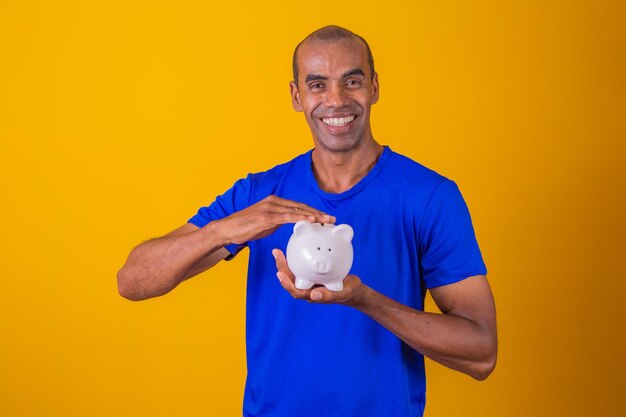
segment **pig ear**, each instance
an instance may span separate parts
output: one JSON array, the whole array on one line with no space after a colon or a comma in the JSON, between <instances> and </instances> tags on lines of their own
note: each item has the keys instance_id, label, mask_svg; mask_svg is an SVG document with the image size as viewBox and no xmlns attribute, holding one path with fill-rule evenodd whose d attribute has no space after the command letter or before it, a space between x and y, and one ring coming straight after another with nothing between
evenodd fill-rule
<instances>
[{"instance_id":1,"label":"pig ear","mask_svg":"<svg viewBox=\"0 0 626 417\"><path fill-rule=\"evenodd\" d=\"M352 240L354 233L352 227L346 224L342 224L333 228L330 233L340 236L349 242Z\"/></svg>"},{"instance_id":2,"label":"pig ear","mask_svg":"<svg viewBox=\"0 0 626 417\"><path fill-rule=\"evenodd\" d=\"M308 231L311 231L312 229L311 223L307 221L303 220L302 221L298 221L294 226L293 233L295 237L299 237L303 235Z\"/></svg>"}]
</instances>

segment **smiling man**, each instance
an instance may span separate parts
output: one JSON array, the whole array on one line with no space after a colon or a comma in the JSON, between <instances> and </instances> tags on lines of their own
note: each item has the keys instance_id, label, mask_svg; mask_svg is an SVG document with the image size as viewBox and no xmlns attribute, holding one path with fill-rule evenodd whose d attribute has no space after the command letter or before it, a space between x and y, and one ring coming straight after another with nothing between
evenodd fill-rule
<instances>
[{"instance_id":1,"label":"smiling man","mask_svg":"<svg viewBox=\"0 0 626 417\"><path fill-rule=\"evenodd\" d=\"M497 340L494 304L468 210L454 182L376 142L370 127L370 108L378 100L379 86L371 51L363 38L335 25L316 30L297 46L293 57L294 79L290 84L292 105L296 111L303 112L312 134L314 149L268 171L247 176L190 219L188 223L162 237L136 246L118 275L119 292L128 299L139 300L165 294L182 282L249 247L246 330L248 371L243 410L245 416L376 416L422 416L425 404L424 356L482 381L491 373L496 363ZM354 263L341 291L333 292L321 286L299 291L283 254L296 221L349 223L353 228ZM425 291L429 291L443 314L423 312Z\"/></svg>"}]
</instances>

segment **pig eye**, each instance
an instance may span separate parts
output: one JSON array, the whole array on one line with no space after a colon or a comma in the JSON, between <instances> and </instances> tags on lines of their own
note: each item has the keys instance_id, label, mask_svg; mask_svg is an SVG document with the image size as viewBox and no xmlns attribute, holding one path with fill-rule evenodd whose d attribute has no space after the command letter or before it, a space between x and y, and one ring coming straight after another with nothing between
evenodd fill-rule
<instances>
[{"instance_id":1,"label":"pig eye","mask_svg":"<svg viewBox=\"0 0 626 417\"><path fill-rule=\"evenodd\" d=\"M331 249L331 248L329 248L328 250L330 253Z\"/></svg>"},{"instance_id":2,"label":"pig eye","mask_svg":"<svg viewBox=\"0 0 626 417\"><path fill-rule=\"evenodd\" d=\"M316 249L319 251L322 249L319 247Z\"/></svg>"}]
</instances>

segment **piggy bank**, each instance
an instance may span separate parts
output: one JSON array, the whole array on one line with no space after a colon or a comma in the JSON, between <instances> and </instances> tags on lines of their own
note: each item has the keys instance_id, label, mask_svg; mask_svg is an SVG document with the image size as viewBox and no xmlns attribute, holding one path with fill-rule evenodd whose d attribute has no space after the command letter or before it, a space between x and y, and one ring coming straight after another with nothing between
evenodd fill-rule
<instances>
[{"instance_id":1,"label":"piggy bank","mask_svg":"<svg viewBox=\"0 0 626 417\"><path fill-rule=\"evenodd\" d=\"M306 221L300 221L294 225L293 233L288 243L286 251L287 262L296 279L295 286L299 289L308 289L316 284L320 284L333 291L341 291L343 287L343 280L347 275L352 265L353 259L353 250L351 242L354 234L353 229L348 224L336 225L325 223L310 223Z\"/></svg>"}]
</instances>

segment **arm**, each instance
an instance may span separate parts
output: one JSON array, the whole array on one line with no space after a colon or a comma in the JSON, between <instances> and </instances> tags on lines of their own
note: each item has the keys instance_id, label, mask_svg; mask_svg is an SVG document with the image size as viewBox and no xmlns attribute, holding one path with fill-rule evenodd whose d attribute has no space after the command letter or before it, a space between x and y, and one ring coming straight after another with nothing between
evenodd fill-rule
<instances>
[{"instance_id":1,"label":"arm","mask_svg":"<svg viewBox=\"0 0 626 417\"><path fill-rule=\"evenodd\" d=\"M131 251L126 262L117 275L118 289L121 296L133 301L137 301L166 294L174 288L181 282L213 266L230 254L224 247L226 243L219 236L219 223L211 222L201 229L192 224L186 224L162 237L150 240L139 245Z\"/></svg>"},{"instance_id":2,"label":"arm","mask_svg":"<svg viewBox=\"0 0 626 417\"><path fill-rule=\"evenodd\" d=\"M358 309L385 327L414 349L428 357L444 365L467 374L478 380L484 380L495 367L497 351L497 336L495 314L495 307L492 294L485 276L481 275L471 277L456 283L431 289L431 294L443 314L423 312L401 304L364 285L358 277L350 274L344 281L344 290L337 292L330 291L323 287L301 290L295 288L293 275L287 265L284 256L280 250L274 250L278 271L277 275L282 285L293 297L319 303L339 303Z\"/></svg>"},{"instance_id":3,"label":"arm","mask_svg":"<svg viewBox=\"0 0 626 417\"><path fill-rule=\"evenodd\" d=\"M230 254L224 247L229 244L240 244L267 236L283 224L306 220L314 222L333 222L334 218L301 203L283 199L275 196L269 196L256 204L222 219L211 222L201 228L191 224L186 224L162 237L150 240L139 245L131 251L126 262L117 275L119 294L130 300L136 301L163 295L170 291L183 281L213 266Z\"/></svg>"},{"instance_id":4,"label":"arm","mask_svg":"<svg viewBox=\"0 0 626 417\"><path fill-rule=\"evenodd\" d=\"M435 288L430 290L433 298L443 314L428 313L413 309L397 302L363 285L363 291L360 299L355 300L354 307L368 315L394 333L415 350L444 365L467 374L478 380L485 380L495 367L497 351L497 337L494 302L486 277L479 274L456 283Z\"/></svg>"}]
</instances>

